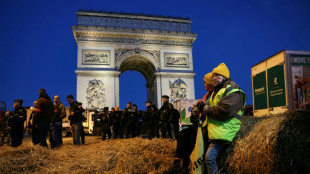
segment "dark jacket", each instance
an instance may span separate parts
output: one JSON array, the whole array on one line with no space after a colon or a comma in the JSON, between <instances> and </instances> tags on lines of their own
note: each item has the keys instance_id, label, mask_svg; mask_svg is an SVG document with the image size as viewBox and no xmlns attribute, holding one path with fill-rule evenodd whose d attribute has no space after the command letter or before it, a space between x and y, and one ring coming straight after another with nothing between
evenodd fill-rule
<instances>
[{"instance_id":1,"label":"dark jacket","mask_svg":"<svg viewBox=\"0 0 310 174\"><path fill-rule=\"evenodd\" d=\"M71 125L78 122L82 122L86 120L86 119L83 115L84 110L82 106L82 103L76 101L71 104L70 105L70 113L73 112L74 112L74 114L72 117L71 115L68 117L70 121L70 123Z\"/></svg>"},{"instance_id":2,"label":"dark jacket","mask_svg":"<svg viewBox=\"0 0 310 174\"><path fill-rule=\"evenodd\" d=\"M36 107L37 117L38 123L42 122L46 122L51 123L53 121L54 117L54 106L52 101L48 95L46 94L44 94L40 96L40 97L37 101L37 109Z\"/></svg>"},{"instance_id":3,"label":"dark jacket","mask_svg":"<svg viewBox=\"0 0 310 174\"><path fill-rule=\"evenodd\" d=\"M19 108L14 110L10 116L8 118L8 126L11 127L12 130L18 129L19 130L23 130L24 128L24 122L26 119L26 110L22 107Z\"/></svg>"},{"instance_id":4,"label":"dark jacket","mask_svg":"<svg viewBox=\"0 0 310 174\"><path fill-rule=\"evenodd\" d=\"M33 110L30 116L28 123L28 126L31 130L34 126L35 124L36 126L37 122L37 114L35 110Z\"/></svg>"},{"instance_id":5,"label":"dark jacket","mask_svg":"<svg viewBox=\"0 0 310 174\"><path fill-rule=\"evenodd\" d=\"M160 109L160 121L165 122L171 121L171 114L169 110L169 102L165 102L167 103L164 103Z\"/></svg>"},{"instance_id":6,"label":"dark jacket","mask_svg":"<svg viewBox=\"0 0 310 174\"><path fill-rule=\"evenodd\" d=\"M55 117L53 121L54 122L61 122L63 118L64 119L66 116L66 111L64 106L61 102L58 104L54 103L55 111L54 109Z\"/></svg>"}]
</instances>

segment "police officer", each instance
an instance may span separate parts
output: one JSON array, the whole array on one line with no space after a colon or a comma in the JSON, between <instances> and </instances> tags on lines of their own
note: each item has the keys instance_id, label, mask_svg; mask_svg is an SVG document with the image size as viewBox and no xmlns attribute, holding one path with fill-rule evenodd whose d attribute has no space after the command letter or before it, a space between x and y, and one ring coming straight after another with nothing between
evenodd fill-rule
<instances>
[{"instance_id":1,"label":"police officer","mask_svg":"<svg viewBox=\"0 0 310 174\"><path fill-rule=\"evenodd\" d=\"M102 136L102 140L105 140L107 135L108 135L109 140L111 137L110 122L109 116L108 113L108 107L105 107L103 111L103 112L100 113L101 117L101 124Z\"/></svg>"},{"instance_id":2,"label":"police officer","mask_svg":"<svg viewBox=\"0 0 310 174\"><path fill-rule=\"evenodd\" d=\"M180 115L179 111L173 107L173 106L170 102L169 104L169 110L171 114L171 123L172 125L175 138L176 140L177 138L177 137L179 133L179 129Z\"/></svg>"},{"instance_id":3,"label":"police officer","mask_svg":"<svg viewBox=\"0 0 310 174\"><path fill-rule=\"evenodd\" d=\"M81 143L81 139L80 141L82 130L83 128L82 123L85 119L85 117L83 115L84 110L82 106L82 103L75 101L74 102L74 98L72 95L68 95L67 98L68 103L70 104L70 109L69 107L70 114L68 118L69 118L71 126L72 126L73 140L73 144L78 145L82 144Z\"/></svg>"},{"instance_id":4,"label":"police officer","mask_svg":"<svg viewBox=\"0 0 310 174\"><path fill-rule=\"evenodd\" d=\"M151 107L152 103L151 101L147 101L146 104L146 109L144 113L143 114L143 118L146 124L147 128L147 133L148 139L150 139L154 138L154 125L155 127L154 122L154 118L152 116L152 109Z\"/></svg>"},{"instance_id":5,"label":"police officer","mask_svg":"<svg viewBox=\"0 0 310 174\"><path fill-rule=\"evenodd\" d=\"M162 136L164 138L172 138L170 122L171 120L171 114L169 110L169 96L165 95L163 95L162 98L163 104L161 108L160 109L160 124Z\"/></svg>"},{"instance_id":6,"label":"police officer","mask_svg":"<svg viewBox=\"0 0 310 174\"><path fill-rule=\"evenodd\" d=\"M126 119L126 124L125 122L126 126L125 126L126 128L126 138L129 138L130 133L131 134L131 138L136 137L136 126L137 118L137 114L136 110L131 107L131 102L129 102L127 103L127 107L128 108L124 109L123 114L123 118Z\"/></svg>"},{"instance_id":7,"label":"police officer","mask_svg":"<svg viewBox=\"0 0 310 174\"><path fill-rule=\"evenodd\" d=\"M26 119L26 111L22 106L23 100L21 99L18 99L14 100L14 106L13 104L14 110L8 119L8 125L10 128L11 142L11 146L13 147L17 147L21 145L22 144L24 127L24 122Z\"/></svg>"}]
</instances>

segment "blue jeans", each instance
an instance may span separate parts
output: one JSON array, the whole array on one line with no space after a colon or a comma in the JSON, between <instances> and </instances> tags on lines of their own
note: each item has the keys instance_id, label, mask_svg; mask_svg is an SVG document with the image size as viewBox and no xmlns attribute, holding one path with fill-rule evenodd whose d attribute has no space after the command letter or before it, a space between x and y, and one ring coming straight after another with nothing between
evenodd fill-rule
<instances>
[{"instance_id":1,"label":"blue jeans","mask_svg":"<svg viewBox=\"0 0 310 174\"><path fill-rule=\"evenodd\" d=\"M217 173L217 166L216 159L219 153L226 149L227 146L229 146L225 144L211 143L208 148L205 157L205 161L207 168L208 174L213 174Z\"/></svg>"},{"instance_id":2,"label":"blue jeans","mask_svg":"<svg viewBox=\"0 0 310 174\"><path fill-rule=\"evenodd\" d=\"M81 138L82 122L76 122L78 123L74 123L72 124L73 144L81 145L81 141L80 137Z\"/></svg>"},{"instance_id":3,"label":"blue jeans","mask_svg":"<svg viewBox=\"0 0 310 174\"><path fill-rule=\"evenodd\" d=\"M63 123L59 122L55 122L54 124L53 122L53 135L56 148L57 147L61 145L61 140L62 142L61 138L62 140L61 133L61 126L62 128L61 124Z\"/></svg>"}]
</instances>

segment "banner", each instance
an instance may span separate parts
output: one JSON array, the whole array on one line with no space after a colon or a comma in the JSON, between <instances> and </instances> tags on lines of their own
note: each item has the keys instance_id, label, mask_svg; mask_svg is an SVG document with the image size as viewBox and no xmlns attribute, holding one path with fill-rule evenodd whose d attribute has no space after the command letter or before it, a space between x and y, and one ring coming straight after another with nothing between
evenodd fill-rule
<instances>
[{"instance_id":1,"label":"banner","mask_svg":"<svg viewBox=\"0 0 310 174\"><path fill-rule=\"evenodd\" d=\"M190 168L191 172L189 173L196 174L202 174L204 171L204 143L202 134L202 130L200 126L199 125L197 132L196 143L194 149L191 154L190 157Z\"/></svg>"}]
</instances>

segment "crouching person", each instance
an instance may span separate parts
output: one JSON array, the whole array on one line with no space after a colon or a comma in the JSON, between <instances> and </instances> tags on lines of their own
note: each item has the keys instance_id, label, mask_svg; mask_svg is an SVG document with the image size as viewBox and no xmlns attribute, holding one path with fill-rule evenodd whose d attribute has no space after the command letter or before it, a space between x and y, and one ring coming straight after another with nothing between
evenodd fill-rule
<instances>
[{"instance_id":1,"label":"crouching person","mask_svg":"<svg viewBox=\"0 0 310 174\"><path fill-rule=\"evenodd\" d=\"M205 105L203 109L203 114L207 116L208 122L207 128L210 144L207 150L205 157L205 161L207 168L208 173L211 174L217 173L217 165L216 160L217 156L227 148L231 143L233 139L239 130L241 126L241 119L243 115L243 109L245 105L246 97L245 93L240 89L238 85L229 78L230 76L229 70L225 64L221 63L218 67L214 68L212 72L212 77L214 85L214 90L209 101L209 105Z\"/></svg>"}]
</instances>

